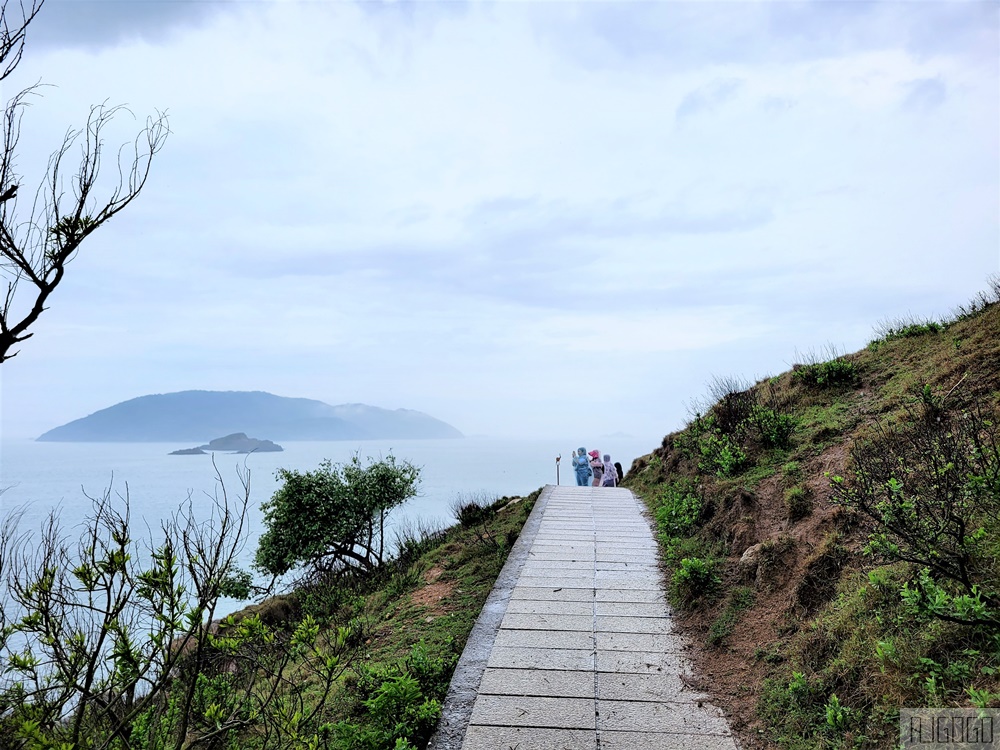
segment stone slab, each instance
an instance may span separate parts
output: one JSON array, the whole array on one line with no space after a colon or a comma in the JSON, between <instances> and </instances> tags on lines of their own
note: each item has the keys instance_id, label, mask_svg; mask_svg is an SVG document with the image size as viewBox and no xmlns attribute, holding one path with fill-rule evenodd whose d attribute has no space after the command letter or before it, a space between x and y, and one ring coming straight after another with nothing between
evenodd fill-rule
<instances>
[{"instance_id":1,"label":"stone slab","mask_svg":"<svg viewBox=\"0 0 1000 750\"><path fill-rule=\"evenodd\" d=\"M597 650L595 657L597 670L603 672L645 674L675 674L686 673L689 668L686 660L680 652L663 653Z\"/></svg>"},{"instance_id":2,"label":"stone slab","mask_svg":"<svg viewBox=\"0 0 1000 750\"><path fill-rule=\"evenodd\" d=\"M504 617L501 623L501 629L559 630L582 631L592 633L594 629L594 616L588 616L561 614L525 614L508 612Z\"/></svg>"},{"instance_id":3,"label":"stone slab","mask_svg":"<svg viewBox=\"0 0 1000 750\"><path fill-rule=\"evenodd\" d=\"M729 735L729 729L725 720L717 711L706 706L701 708L688 704L617 701L601 700L597 702L599 730L701 734Z\"/></svg>"},{"instance_id":4,"label":"stone slab","mask_svg":"<svg viewBox=\"0 0 1000 750\"><path fill-rule=\"evenodd\" d=\"M676 673L629 674L597 672L597 698L607 700L632 701L649 701L683 703L688 703L708 700L707 696L688 687Z\"/></svg>"},{"instance_id":5,"label":"stone slab","mask_svg":"<svg viewBox=\"0 0 1000 750\"><path fill-rule=\"evenodd\" d=\"M596 588L629 589L642 589L656 591L658 594L661 589L662 574L658 570L644 571L598 571L591 574L591 579Z\"/></svg>"},{"instance_id":6,"label":"stone slab","mask_svg":"<svg viewBox=\"0 0 1000 750\"><path fill-rule=\"evenodd\" d=\"M594 588L594 574L592 573L588 576L571 576L563 574L541 575L522 575L518 582L518 587L571 588ZM639 586L630 586L634 589Z\"/></svg>"},{"instance_id":7,"label":"stone slab","mask_svg":"<svg viewBox=\"0 0 1000 750\"><path fill-rule=\"evenodd\" d=\"M527 561L522 568L522 575L537 575L539 571L543 572L556 571L565 574L565 571L586 571L592 574L598 569L593 561L551 560L545 560L533 559Z\"/></svg>"},{"instance_id":8,"label":"stone slab","mask_svg":"<svg viewBox=\"0 0 1000 750\"><path fill-rule=\"evenodd\" d=\"M487 694L479 696L474 707L470 724L501 726L520 726L594 730L596 726L595 698L542 697L534 696L504 696Z\"/></svg>"},{"instance_id":9,"label":"stone slab","mask_svg":"<svg viewBox=\"0 0 1000 750\"><path fill-rule=\"evenodd\" d=\"M595 667L595 654L593 650L564 649L536 649L527 654L525 649L518 648L494 647L487 663L487 668L524 668L528 663L533 669L544 670L575 671L593 671ZM526 660L530 655L530 663Z\"/></svg>"},{"instance_id":10,"label":"stone slab","mask_svg":"<svg viewBox=\"0 0 1000 750\"><path fill-rule=\"evenodd\" d=\"M637 633L668 634L674 632L673 618L626 616L613 616L599 615L594 618L596 630L602 632Z\"/></svg>"},{"instance_id":11,"label":"stone slab","mask_svg":"<svg viewBox=\"0 0 1000 750\"><path fill-rule=\"evenodd\" d=\"M617 602L595 601L592 605L597 616L642 617L651 618L668 619L672 617L670 609L665 601L645 602ZM508 604L508 612L512 605Z\"/></svg>"},{"instance_id":12,"label":"stone slab","mask_svg":"<svg viewBox=\"0 0 1000 750\"><path fill-rule=\"evenodd\" d=\"M469 727L461 750L597 750L597 735L595 731L526 727L502 727L474 725ZM622 746L623 750L634 746Z\"/></svg>"},{"instance_id":13,"label":"stone slab","mask_svg":"<svg viewBox=\"0 0 1000 750\"><path fill-rule=\"evenodd\" d=\"M510 600L558 601L584 601L593 602L595 598L595 592L592 587L581 589L558 587L523 587L517 586L510 593Z\"/></svg>"},{"instance_id":14,"label":"stone slab","mask_svg":"<svg viewBox=\"0 0 1000 750\"><path fill-rule=\"evenodd\" d=\"M593 595L596 601L601 602L660 602L664 600L663 591L655 590L627 589L598 589Z\"/></svg>"},{"instance_id":15,"label":"stone slab","mask_svg":"<svg viewBox=\"0 0 1000 750\"><path fill-rule=\"evenodd\" d=\"M681 653L683 649L682 645L677 636L671 633L632 633L610 632L598 632L592 635L592 640L598 650L619 651L654 652L674 652ZM498 643L504 632L502 630L498 637Z\"/></svg>"},{"instance_id":16,"label":"stone slab","mask_svg":"<svg viewBox=\"0 0 1000 750\"><path fill-rule=\"evenodd\" d=\"M646 732L628 732L601 730L600 734L600 750L739 750L732 738L727 736L700 734L701 735ZM511 746L495 749L497 750L510 750Z\"/></svg>"},{"instance_id":17,"label":"stone slab","mask_svg":"<svg viewBox=\"0 0 1000 750\"><path fill-rule=\"evenodd\" d=\"M565 697L593 698L595 694L595 673L588 671L573 671L539 670L527 668L519 669L498 669L488 668L484 673L479 689L479 694L522 695ZM621 690L610 688L604 695L609 699L616 699L623 693L626 686L622 685Z\"/></svg>"},{"instance_id":18,"label":"stone slab","mask_svg":"<svg viewBox=\"0 0 1000 750\"><path fill-rule=\"evenodd\" d=\"M660 560L659 555L655 552L633 552L629 553L623 552L606 552L599 554L594 553L594 559L599 562L616 562L637 563L651 566L656 565L660 565Z\"/></svg>"},{"instance_id":19,"label":"stone slab","mask_svg":"<svg viewBox=\"0 0 1000 750\"><path fill-rule=\"evenodd\" d=\"M610 561L604 560L597 560L594 565L596 571L630 571L637 570L645 572L653 572L662 573L659 563L647 562Z\"/></svg>"},{"instance_id":20,"label":"stone slab","mask_svg":"<svg viewBox=\"0 0 1000 750\"><path fill-rule=\"evenodd\" d=\"M595 612L595 605L593 601L544 601L525 599L511 600L507 606L507 614L559 614L583 616L592 616ZM621 614L616 611L609 611L605 614ZM641 606L639 605L623 605L627 606Z\"/></svg>"},{"instance_id":21,"label":"stone slab","mask_svg":"<svg viewBox=\"0 0 1000 750\"><path fill-rule=\"evenodd\" d=\"M589 631L551 630L526 630L501 628L497 635L494 647L502 647L527 649L550 648L592 650L595 644L595 635ZM654 638L663 637L648 634L628 634L635 638ZM604 648L613 649L615 641L606 639ZM530 656L525 655L526 661L530 661ZM612 634L600 634L607 637ZM618 642L619 647L625 642ZM628 650L619 648L616 650Z\"/></svg>"}]
</instances>

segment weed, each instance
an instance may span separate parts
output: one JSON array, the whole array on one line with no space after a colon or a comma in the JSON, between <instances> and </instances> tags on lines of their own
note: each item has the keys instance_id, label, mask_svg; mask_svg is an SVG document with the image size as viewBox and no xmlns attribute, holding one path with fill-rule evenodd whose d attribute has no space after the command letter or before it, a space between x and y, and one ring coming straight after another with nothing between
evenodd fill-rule
<instances>
[{"instance_id":1,"label":"weed","mask_svg":"<svg viewBox=\"0 0 1000 750\"><path fill-rule=\"evenodd\" d=\"M910 315L903 317L882 321L878 323L875 329L876 338L869 346L898 339L909 338L938 333L944 330L946 324L927 318L920 318Z\"/></svg>"},{"instance_id":2,"label":"weed","mask_svg":"<svg viewBox=\"0 0 1000 750\"><path fill-rule=\"evenodd\" d=\"M496 498L492 497L461 494L452 502L451 507L452 512L463 528L472 528L482 524L491 519L496 513Z\"/></svg>"},{"instance_id":3,"label":"weed","mask_svg":"<svg viewBox=\"0 0 1000 750\"><path fill-rule=\"evenodd\" d=\"M722 580L717 573L717 561L710 558L682 558L678 567L674 572L672 579L672 592L676 598L685 604L690 605L704 599L710 598L715 595Z\"/></svg>"},{"instance_id":4,"label":"weed","mask_svg":"<svg viewBox=\"0 0 1000 750\"><path fill-rule=\"evenodd\" d=\"M807 487L800 485L796 485L785 491L784 498L788 520L794 523L810 515L813 510L813 502L811 494Z\"/></svg>"},{"instance_id":5,"label":"weed","mask_svg":"<svg viewBox=\"0 0 1000 750\"><path fill-rule=\"evenodd\" d=\"M753 588L742 586L731 590L724 610L712 624L709 629L707 641L710 646L719 646L728 635L730 635L741 613L753 606L755 598Z\"/></svg>"},{"instance_id":6,"label":"weed","mask_svg":"<svg viewBox=\"0 0 1000 750\"><path fill-rule=\"evenodd\" d=\"M815 388L827 388L856 385L859 376L854 362L841 357L824 362L805 364L793 370L793 380Z\"/></svg>"},{"instance_id":7,"label":"weed","mask_svg":"<svg viewBox=\"0 0 1000 750\"><path fill-rule=\"evenodd\" d=\"M653 502L654 512L658 531L669 537L678 537L690 534L702 512L703 501L697 491L696 485L691 480L680 480L673 483L664 485Z\"/></svg>"},{"instance_id":8,"label":"weed","mask_svg":"<svg viewBox=\"0 0 1000 750\"><path fill-rule=\"evenodd\" d=\"M733 476L743 469L748 459L747 455L732 437L723 433L715 432L706 432L698 443L701 459L698 465L701 470L723 477L729 477Z\"/></svg>"}]
</instances>

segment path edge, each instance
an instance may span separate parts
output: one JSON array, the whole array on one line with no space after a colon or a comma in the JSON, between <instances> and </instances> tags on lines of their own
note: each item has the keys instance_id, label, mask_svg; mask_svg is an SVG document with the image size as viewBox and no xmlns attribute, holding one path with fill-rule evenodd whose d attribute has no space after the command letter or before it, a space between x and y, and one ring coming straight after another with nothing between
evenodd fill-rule
<instances>
[{"instance_id":1,"label":"path edge","mask_svg":"<svg viewBox=\"0 0 1000 750\"><path fill-rule=\"evenodd\" d=\"M437 729L427 745L428 750L460 750L469 725L479 686L514 588L533 544L546 506L555 486L545 485L508 556L471 632L455 669L446 695Z\"/></svg>"}]
</instances>

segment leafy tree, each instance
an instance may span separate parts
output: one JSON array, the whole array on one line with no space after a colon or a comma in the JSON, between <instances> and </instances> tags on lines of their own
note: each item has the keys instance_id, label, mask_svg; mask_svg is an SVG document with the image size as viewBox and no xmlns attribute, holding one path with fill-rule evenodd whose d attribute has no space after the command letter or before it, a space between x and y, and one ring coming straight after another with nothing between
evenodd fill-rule
<instances>
[{"instance_id":1,"label":"leafy tree","mask_svg":"<svg viewBox=\"0 0 1000 750\"><path fill-rule=\"evenodd\" d=\"M47 168L26 215L18 210L18 191L23 180L16 167L17 146L20 137L22 117L31 97L38 95L38 86L32 86L14 95L6 105L2 123L3 151L0 160L0 279L7 285L0 295L0 363L18 354L10 349L31 336L30 327L36 322L83 241L132 202L145 186L154 156L162 148L169 132L167 115L159 112L147 119L146 124L131 144L122 145L114 159L113 178L106 182L100 179L106 156L105 138L110 124L129 111L122 106L94 105L84 127L68 130L61 144L49 158ZM12 73L22 58L27 28L41 8L44 0L1 0L0 5L0 82ZM80 157L74 174L67 179L67 157L79 146Z\"/></svg>"},{"instance_id":2,"label":"leafy tree","mask_svg":"<svg viewBox=\"0 0 1000 750\"><path fill-rule=\"evenodd\" d=\"M276 474L284 483L263 506L266 531L260 538L256 558L257 567L273 575L281 575L298 565L304 565L312 572L335 572L356 567L369 572L382 564L385 553L385 524L391 510L416 494L419 469L406 461L399 462L392 456L364 464L356 454L348 463L334 465L328 460L323 461L317 471L301 472L281 468Z\"/></svg>"}]
</instances>

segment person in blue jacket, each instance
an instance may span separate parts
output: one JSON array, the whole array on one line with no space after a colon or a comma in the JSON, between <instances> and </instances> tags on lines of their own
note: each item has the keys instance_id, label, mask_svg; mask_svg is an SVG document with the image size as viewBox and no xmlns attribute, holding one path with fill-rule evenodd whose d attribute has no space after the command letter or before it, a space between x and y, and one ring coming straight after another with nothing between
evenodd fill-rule
<instances>
[{"instance_id":1,"label":"person in blue jacket","mask_svg":"<svg viewBox=\"0 0 1000 750\"><path fill-rule=\"evenodd\" d=\"M592 473L586 449L582 447L573 453L572 465L575 472L578 486L589 486Z\"/></svg>"}]
</instances>

